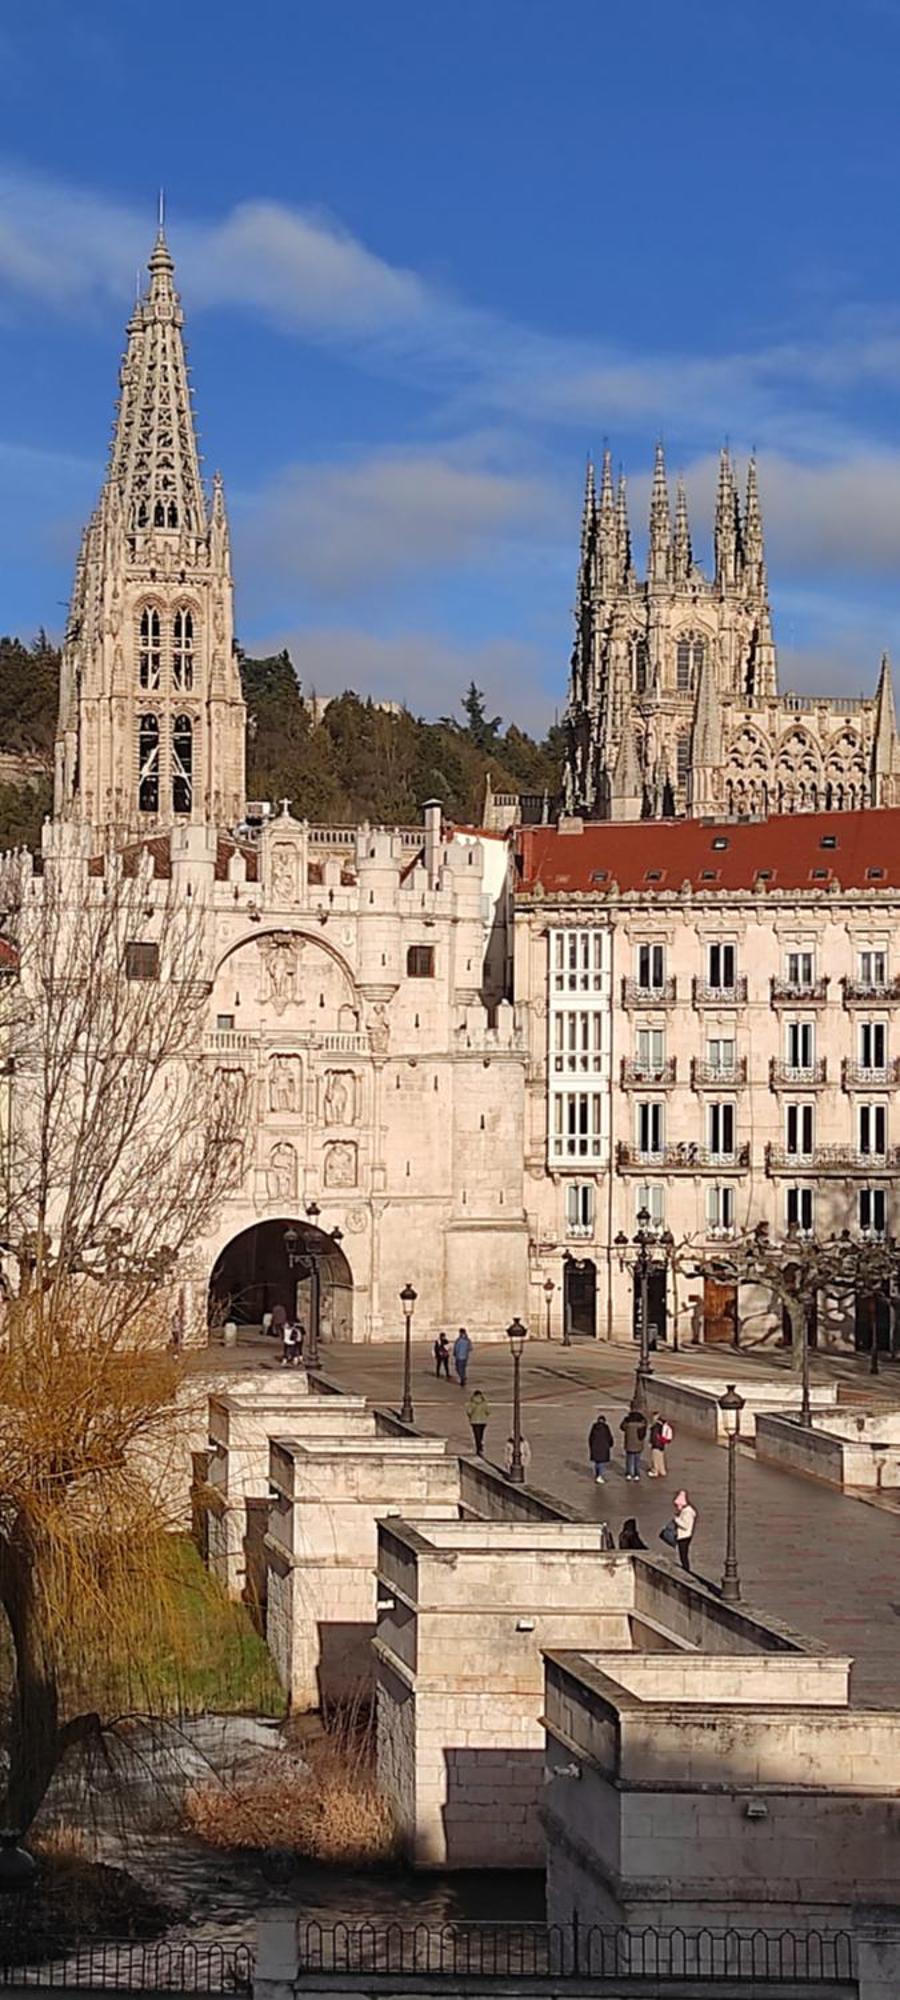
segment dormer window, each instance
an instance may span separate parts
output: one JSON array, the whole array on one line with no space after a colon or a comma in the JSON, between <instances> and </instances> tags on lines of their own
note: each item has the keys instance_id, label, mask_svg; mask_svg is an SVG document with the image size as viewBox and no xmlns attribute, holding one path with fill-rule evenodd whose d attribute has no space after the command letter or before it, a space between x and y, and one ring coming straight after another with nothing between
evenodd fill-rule
<instances>
[{"instance_id":1,"label":"dormer window","mask_svg":"<svg viewBox=\"0 0 900 2000\"><path fill-rule=\"evenodd\" d=\"M153 691L158 690L160 685L161 647L160 616L157 610L147 607L141 613L139 629L139 680L141 688Z\"/></svg>"}]
</instances>

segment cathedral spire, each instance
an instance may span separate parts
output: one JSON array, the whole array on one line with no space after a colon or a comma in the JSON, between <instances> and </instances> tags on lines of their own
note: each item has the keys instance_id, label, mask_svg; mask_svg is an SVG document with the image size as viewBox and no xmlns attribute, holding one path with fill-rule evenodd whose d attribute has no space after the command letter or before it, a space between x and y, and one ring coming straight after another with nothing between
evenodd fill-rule
<instances>
[{"instance_id":1,"label":"cathedral spire","mask_svg":"<svg viewBox=\"0 0 900 2000\"><path fill-rule=\"evenodd\" d=\"M588 454L586 463L585 486L582 514L581 543L582 554L585 554L591 543L595 524L596 509L595 470L592 456Z\"/></svg>"},{"instance_id":2,"label":"cathedral spire","mask_svg":"<svg viewBox=\"0 0 900 2000\"><path fill-rule=\"evenodd\" d=\"M743 560L745 581L749 589L759 595L766 595L766 581L763 530L758 484L756 458L751 456L748 467L743 536Z\"/></svg>"},{"instance_id":3,"label":"cathedral spire","mask_svg":"<svg viewBox=\"0 0 900 2000\"><path fill-rule=\"evenodd\" d=\"M206 530L206 514L182 333L183 313L174 282L174 264L161 220L149 262L150 284L146 295L136 303L128 328L128 343L120 374L120 394L108 473L108 490L116 487L127 532L173 530L201 536Z\"/></svg>"},{"instance_id":4,"label":"cathedral spire","mask_svg":"<svg viewBox=\"0 0 900 2000\"><path fill-rule=\"evenodd\" d=\"M618 571L621 581L626 581L631 570L631 544L627 497L627 487L624 473L620 471L618 482L616 500L616 538Z\"/></svg>"},{"instance_id":5,"label":"cathedral spire","mask_svg":"<svg viewBox=\"0 0 900 2000\"><path fill-rule=\"evenodd\" d=\"M653 482L651 496L648 577L651 584L663 584L668 581L671 567L671 524L669 500L663 445L658 443L656 449Z\"/></svg>"},{"instance_id":6,"label":"cathedral spire","mask_svg":"<svg viewBox=\"0 0 900 2000\"><path fill-rule=\"evenodd\" d=\"M872 749L872 802L877 805L893 804L889 782L894 766L897 741L897 728L892 675L888 654L883 653L876 696L875 728Z\"/></svg>"},{"instance_id":7,"label":"cathedral spire","mask_svg":"<svg viewBox=\"0 0 900 2000\"><path fill-rule=\"evenodd\" d=\"M630 718L626 717L625 723L619 743L611 776L610 793L611 817L616 820L638 820L642 817L644 786L643 775L636 737Z\"/></svg>"},{"instance_id":8,"label":"cathedral spire","mask_svg":"<svg viewBox=\"0 0 900 2000\"><path fill-rule=\"evenodd\" d=\"M683 479L679 478L678 482L673 540L673 573L675 582L683 584L687 582L692 568L692 553L686 495Z\"/></svg>"},{"instance_id":9,"label":"cathedral spire","mask_svg":"<svg viewBox=\"0 0 900 2000\"><path fill-rule=\"evenodd\" d=\"M716 582L721 586L732 586L736 583L740 535L740 526L737 493L728 446L722 448L720 459L715 525L715 556Z\"/></svg>"},{"instance_id":10,"label":"cathedral spire","mask_svg":"<svg viewBox=\"0 0 900 2000\"><path fill-rule=\"evenodd\" d=\"M715 783L723 763L723 737L722 714L711 651L705 647L697 683L691 744L691 758L688 785L688 809L695 816L711 813L716 809Z\"/></svg>"},{"instance_id":11,"label":"cathedral spire","mask_svg":"<svg viewBox=\"0 0 900 2000\"><path fill-rule=\"evenodd\" d=\"M619 564L616 507L613 485L611 454L607 446L603 454L598 517L598 547L601 578L604 591L610 593L616 589L623 577Z\"/></svg>"}]
</instances>

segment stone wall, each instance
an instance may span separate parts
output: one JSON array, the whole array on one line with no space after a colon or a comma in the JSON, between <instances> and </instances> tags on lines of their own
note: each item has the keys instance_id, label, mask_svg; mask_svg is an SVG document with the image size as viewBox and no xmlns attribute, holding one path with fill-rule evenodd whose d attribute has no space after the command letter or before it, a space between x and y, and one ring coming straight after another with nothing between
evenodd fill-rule
<instances>
[{"instance_id":1,"label":"stone wall","mask_svg":"<svg viewBox=\"0 0 900 2000\"><path fill-rule=\"evenodd\" d=\"M888 1414L851 1410L821 1416L814 1413L812 1426L806 1427L794 1419L778 1415L761 1415L757 1427L756 1451L760 1458L791 1471L801 1472L843 1488L869 1490L900 1489L900 1415L894 1411Z\"/></svg>"},{"instance_id":2,"label":"stone wall","mask_svg":"<svg viewBox=\"0 0 900 2000\"><path fill-rule=\"evenodd\" d=\"M671 1375L656 1374L652 1386L652 1403L671 1423L677 1434L679 1427L714 1442L725 1443L727 1439L723 1415L717 1404L728 1386L725 1376L715 1379L690 1377L681 1380ZM758 1412L800 1410L801 1384L790 1375L782 1374L773 1378L741 1382L740 1391L745 1400L741 1415L741 1437L745 1442L754 1439ZM837 1384L813 1385L810 1390L811 1405L816 1410L832 1408L837 1402Z\"/></svg>"},{"instance_id":3,"label":"stone wall","mask_svg":"<svg viewBox=\"0 0 900 2000\"><path fill-rule=\"evenodd\" d=\"M255 1383L235 1394L214 1394L209 1397L208 1426L209 1476L208 1566L231 1595L240 1596L245 1588L248 1505L267 1498L269 1491L269 1451L272 1438L285 1433L308 1439L375 1435L375 1419L362 1397L334 1397L309 1394L304 1371L289 1371L275 1381L267 1375L265 1388Z\"/></svg>"}]
</instances>

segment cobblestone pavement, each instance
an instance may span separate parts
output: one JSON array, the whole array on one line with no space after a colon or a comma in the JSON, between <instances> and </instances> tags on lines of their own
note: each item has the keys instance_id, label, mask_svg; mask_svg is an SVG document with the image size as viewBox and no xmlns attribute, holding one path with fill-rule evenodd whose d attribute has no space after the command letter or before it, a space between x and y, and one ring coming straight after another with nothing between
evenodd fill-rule
<instances>
[{"instance_id":1,"label":"cobblestone pavement","mask_svg":"<svg viewBox=\"0 0 900 2000\"><path fill-rule=\"evenodd\" d=\"M739 1557L745 1601L764 1618L766 1613L855 1661L851 1687L856 1704L900 1704L900 1518L897 1514L839 1494L814 1481L757 1464L751 1450L741 1448L738 1465ZM650 1550L666 1555L658 1537L677 1487L686 1485L698 1510L693 1567L708 1580L717 1581L723 1564L727 1450L681 1432L670 1451L668 1481L625 1484L618 1448L608 1483L598 1488L586 1459L586 1436L594 1414L602 1407L616 1436L633 1380L633 1357L623 1348L531 1342L522 1361L523 1425L533 1449L529 1482L575 1507L587 1520L608 1520L616 1533L626 1515L634 1514ZM501 1464L510 1427L511 1362L507 1352L493 1344L474 1349L467 1390L434 1377L430 1350L414 1349L415 1420L422 1429L445 1435L460 1449L472 1449L464 1408L471 1388L482 1387L492 1408L485 1448L487 1458ZM402 1378L402 1351L393 1345L380 1347L329 1346L324 1357L324 1371L345 1389L397 1408ZM760 1374L756 1361L708 1351L661 1358L660 1370L736 1378ZM884 1373L876 1384L881 1396L900 1394L899 1370Z\"/></svg>"}]
</instances>

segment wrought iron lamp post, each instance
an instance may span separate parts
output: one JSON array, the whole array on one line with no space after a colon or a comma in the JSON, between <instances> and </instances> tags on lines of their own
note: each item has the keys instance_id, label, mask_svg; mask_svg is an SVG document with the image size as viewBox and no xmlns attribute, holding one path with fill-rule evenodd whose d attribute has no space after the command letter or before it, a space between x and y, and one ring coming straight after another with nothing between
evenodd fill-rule
<instances>
[{"instance_id":1,"label":"wrought iron lamp post","mask_svg":"<svg viewBox=\"0 0 900 2000\"><path fill-rule=\"evenodd\" d=\"M522 1456L521 1397L520 1375L521 1360L528 1331L516 1315L507 1329L513 1365L513 1413L512 1452L508 1477L515 1483L524 1483L525 1474Z\"/></svg>"},{"instance_id":2,"label":"wrought iron lamp post","mask_svg":"<svg viewBox=\"0 0 900 2000\"><path fill-rule=\"evenodd\" d=\"M740 1435L740 1420L745 1401L732 1383L719 1400L718 1406L723 1416L728 1448L727 1475L727 1510L725 1559L721 1585L721 1597L728 1602L738 1602L742 1598L737 1556L736 1515L736 1450Z\"/></svg>"},{"instance_id":3,"label":"wrought iron lamp post","mask_svg":"<svg viewBox=\"0 0 900 2000\"><path fill-rule=\"evenodd\" d=\"M549 1343L552 1339L552 1329L551 1316L552 1302L555 1286L553 1279L548 1276L543 1287L546 1303L546 1337Z\"/></svg>"},{"instance_id":4,"label":"wrought iron lamp post","mask_svg":"<svg viewBox=\"0 0 900 2000\"><path fill-rule=\"evenodd\" d=\"M405 1317L403 1392L400 1414L401 1421L410 1425L414 1423L414 1411L412 1399L411 1360L411 1333L413 1312L418 1294L408 1281L399 1294Z\"/></svg>"},{"instance_id":5,"label":"wrought iron lamp post","mask_svg":"<svg viewBox=\"0 0 900 2000\"><path fill-rule=\"evenodd\" d=\"M637 1276L639 1287L639 1319L640 1353L636 1371L633 1401L635 1407L647 1415L648 1401L648 1386L653 1374L650 1344L649 1315L649 1278L654 1265L654 1254L657 1238L650 1230L651 1217L647 1208L641 1208L637 1216L638 1229L635 1235L630 1241L623 1231L614 1238L621 1269L627 1269L631 1251L631 1267Z\"/></svg>"}]
</instances>

